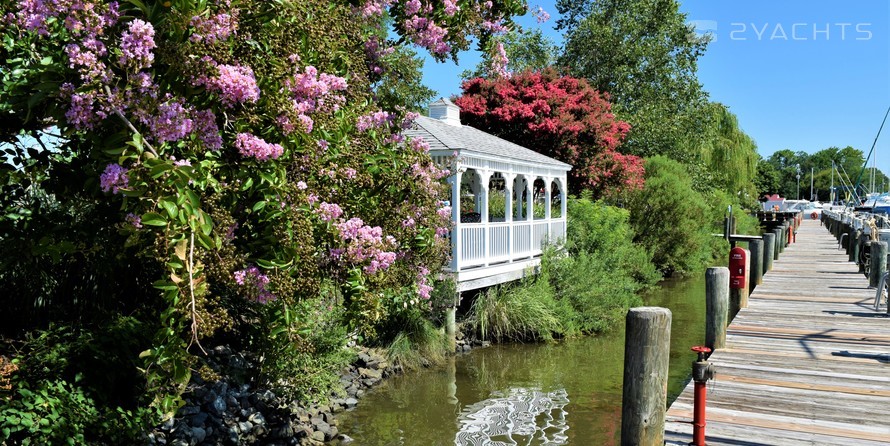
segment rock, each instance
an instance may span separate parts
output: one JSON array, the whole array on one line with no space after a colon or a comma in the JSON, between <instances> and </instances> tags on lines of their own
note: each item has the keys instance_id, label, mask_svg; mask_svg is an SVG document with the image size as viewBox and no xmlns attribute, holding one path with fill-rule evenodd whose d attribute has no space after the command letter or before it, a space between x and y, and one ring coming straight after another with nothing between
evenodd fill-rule
<instances>
[{"instance_id":1,"label":"rock","mask_svg":"<svg viewBox=\"0 0 890 446\"><path fill-rule=\"evenodd\" d=\"M481 346L484 348L490 347L490 341L482 341Z\"/></svg>"},{"instance_id":2,"label":"rock","mask_svg":"<svg viewBox=\"0 0 890 446\"><path fill-rule=\"evenodd\" d=\"M266 423L265 417L260 413L254 413L248 417L248 421L255 425L265 425Z\"/></svg>"},{"instance_id":3,"label":"rock","mask_svg":"<svg viewBox=\"0 0 890 446\"><path fill-rule=\"evenodd\" d=\"M217 346L212 349L212 353L217 356L227 356L232 354L232 350L227 346Z\"/></svg>"},{"instance_id":4,"label":"rock","mask_svg":"<svg viewBox=\"0 0 890 446\"><path fill-rule=\"evenodd\" d=\"M170 442L171 446L190 446L188 442L184 440L180 439L175 439L171 443Z\"/></svg>"},{"instance_id":5,"label":"rock","mask_svg":"<svg viewBox=\"0 0 890 446\"><path fill-rule=\"evenodd\" d=\"M335 426L330 426L330 432L325 434L326 436L326 441L329 441L335 439L338 434L338 428Z\"/></svg>"},{"instance_id":6,"label":"rock","mask_svg":"<svg viewBox=\"0 0 890 446\"><path fill-rule=\"evenodd\" d=\"M178 415L183 417L196 414L200 412L200 408L197 406L185 405L187 406L184 406L179 410Z\"/></svg>"},{"instance_id":7,"label":"rock","mask_svg":"<svg viewBox=\"0 0 890 446\"><path fill-rule=\"evenodd\" d=\"M356 406L358 402L359 401L355 398L350 397L345 400L345 404L348 408L352 408Z\"/></svg>"},{"instance_id":8,"label":"rock","mask_svg":"<svg viewBox=\"0 0 890 446\"><path fill-rule=\"evenodd\" d=\"M222 396L217 396L211 404L209 408L211 412L217 415L221 415L226 411L227 407L226 403Z\"/></svg>"},{"instance_id":9,"label":"rock","mask_svg":"<svg viewBox=\"0 0 890 446\"><path fill-rule=\"evenodd\" d=\"M337 438L340 443L345 444L351 443L355 440L353 439L347 435L343 434L340 434Z\"/></svg>"},{"instance_id":10,"label":"rock","mask_svg":"<svg viewBox=\"0 0 890 446\"><path fill-rule=\"evenodd\" d=\"M472 350L472 346L468 344L466 344L462 346L463 352L468 352Z\"/></svg>"},{"instance_id":11,"label":"rock","mask_svg":"<svg viewBox=\"0 0 890 446\"><path fill-rule=\"evenodd\" d=\"M314 425L316 430L314 431L323 433L325 439L329 439L333 438L331 434L332 428L327 422L322 422Z\"/></svg>"},{"instance_id":12,"label":"rock","mask_svg":"<svg viewBox=\"0 0 890 446\"><path fill-rule=\"evenodd\" d=\"M315 431L311 434L310 438L317 441L322 442L325 440L325 435L323 432L319 431Z\"/></svg>"},{"instance_id":13,"label":"rock","mask_svg":"<svg viewBox=\"0 0 890 446\"><path fill-rule=\"evenodd\" d=\"M251 432L253 428L253 424L249 422L245 421L237 423L238 428L241 433L247 433Z\"/></svg>"},{"instance_id":14,"label":"rock","mask_svg":"<svg viewBox=\"0 0 890 446\"><path fill-rule=\"evenodd\" d=\"M205 429L198 427L194 427L190 433L190 437L198 444L202 443L205 439L207 434Z\"/></svg>"}]
</instances>

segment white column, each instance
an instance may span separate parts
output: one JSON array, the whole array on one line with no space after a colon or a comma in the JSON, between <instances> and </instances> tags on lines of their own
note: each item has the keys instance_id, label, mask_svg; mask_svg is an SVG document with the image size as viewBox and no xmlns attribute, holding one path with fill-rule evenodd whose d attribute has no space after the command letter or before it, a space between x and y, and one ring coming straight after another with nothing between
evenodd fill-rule
<instances>
[{"instance_id":1,"label":"white column","mask_svg":"<svg viewBox=\"0 0 890 446\"><path fill-rule=\"evenodd\" d=\"M507 245L508 258L511 263L513 259L513 234L514 236L513 227L513 197L515 174L509 173L503 173L505 188L505 223L507 224L508 238Z\"/></svg>"},{"instance_id":2,"label":"white column","mask_svg":"<svg viewBox=\"0 0 890 446\"><path fill-rule=\"evenodd\" d=\"M479 211L481 215L480 221L484 227L483 234L485 266L489 266L491 238L489 219L489 184L491 172L486 170L478 170L479 186L480 204Z\"/></svg>"},{"instance_id":3,"label":"white column","mask_svg":"<svg viewBox=\"0 0 890 446\"><path fill-rule=\"evenodd\" d=\"M566 177L561 177L559 182L560 192L561 211L560 218L567 221L567 184Z\"/></svg>"},{"instance_id":4,"label":"white column","mask_svg":"<svg viewBox=\"0 0 890 446\"><path fill-rule=\"evenodd\" d=\"M451 268L454 273L458 272L460 267L461 240L460 233L460 191L462 172L457 168L455 173L449 180L451 183L451 194L452 218L453 227L451 235L452 253Z\"/></svg>"},{"instance_id":5,"label":"white column","mask_svg":"<svg viewBox=\"0 0 890 446\"><path fill-rule=\"evenodd\" d=\"M545 184L544 192L545 196L544 204L545 208L545 220L547 223L547 237L548 241L552 239L552 226L551 221L552 217L551 206L551 196L552 190L551 186L552 182L552 177L544 177L543 180Z\"/></svg>"}]
</instances>

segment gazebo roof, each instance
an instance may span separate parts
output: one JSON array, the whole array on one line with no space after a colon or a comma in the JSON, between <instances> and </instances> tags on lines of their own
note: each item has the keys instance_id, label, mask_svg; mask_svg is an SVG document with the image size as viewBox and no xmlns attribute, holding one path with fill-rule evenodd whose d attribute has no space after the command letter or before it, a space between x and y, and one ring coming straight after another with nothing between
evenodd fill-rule
<instances>
[{"instance_id":1,"label":"gazebo roof","mask_svg":"<svg viewBox=\"0 0 890 446\"><path fill-rule=\"evenodd\" d=\"M514 160L566 171L571 170L572 166L482 131L466 125L455 125L420 115L416 120L412 128L404 131L404 135L411 138L420 137L430 144L430 151L445 151L449 154L456 151L467 156L478 155L508 161ZM449 101L444 103L451 105Z\"/></svg>"}]
</instances>

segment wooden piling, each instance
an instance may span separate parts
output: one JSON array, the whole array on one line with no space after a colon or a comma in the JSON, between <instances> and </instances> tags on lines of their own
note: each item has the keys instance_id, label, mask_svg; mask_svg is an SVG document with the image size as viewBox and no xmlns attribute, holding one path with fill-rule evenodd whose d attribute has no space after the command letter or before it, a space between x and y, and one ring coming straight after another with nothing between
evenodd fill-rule
<instances>
[{"instance_id":1,"label":"wooden piling","mask_svg":"<svg viewBox=\"0 0 890 446\"><path fill-rule=\"evenodd\" d=\"M705 345L713 350L725 347L729 302L729 270L725 267L712 267L707 269L706 274L706 324Z\"/></svg>"},{"instance_id":2,"label":"wooden piling","mask_svg":"<svg viewBox=\"0 0 890 446\"><path fill-rule=\"evenodd\" d=\"M871 241L869 280L869 288L876 288L882 276L887 270L887 254L888 246L886 242L880 241Z\"/></svg>"},{"instance_id":3,"label":"wooden piling","mask_svg":"<svg viewBox=\"0 0 890 446\"><path fill-rule=\"evenodd\" d=\"M764 251L763 249L763 274L766 274L767 272L772 270L775 253L775 246L776 236L775 232L767 232L763 234Z\"/></svg>"},{"instance_id":4,"label":"wooden piling","mask_svg":"<svg viewBox=\"0 0 890 446\"><path fill-rule=\"evenodd\" d=\"M773 260L778 260L781 250L780 248L782 244L782 231L781 227L780 227L773 230L775 235L774 252Z\"/></svg>"},{"instance_id":5,"label":"wooden piling","mask_svg":"<svg viewBox=\"0 0 890 446\"><path fill-rule=\"evenodd\" d=\"M762 278L764 271L764 240L753 240L749 242L751 266L749 273L750 280L749 283L749 292L753 292L756 286L762 284Z\"/></svg>"},{"instance_id":6,"label":"wooden piling","mask_svg":"<svg viewBox=\"0 0 890 446\"><path fill-rule=\"evenodd\" d=\"M850 242L850 248L848 252L848 260L851 262L858 262L860 246L859 247L860 242L861 230L853 228L850 232L849 238Z\"/></svg>"},{"instance_id":7,"label":"wooden piling","mask_svg":"<svg viewBox=\"0 0 890 446\"><path fill-rule=\"evenodd\" d=\"M667 398L667 387L672 313L668 309L656 307L637 307L629 310L626 319L626 324L621 431L621 446L662 446L664 442L664 433Z\"/></svg>"},{"instance_id":8,"label":"wooden piling","mask_svg":"<svg viewBox=\"0 0 890 446\"><path fill-rule=\"evenodd\" d=\"M446 309L445 313L445 317L446 335L449 348L450 352L453 353L456 351L456 306L451 306Z\"/></svg>"}]
</instances>

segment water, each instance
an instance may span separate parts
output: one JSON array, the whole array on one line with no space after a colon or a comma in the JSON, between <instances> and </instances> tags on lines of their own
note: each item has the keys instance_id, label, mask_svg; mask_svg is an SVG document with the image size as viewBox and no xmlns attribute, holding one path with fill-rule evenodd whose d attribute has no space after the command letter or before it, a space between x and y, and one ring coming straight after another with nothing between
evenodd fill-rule
<instances>
[{"instance_id":1,"label":"water","mask_svg":"<svg viewBox=\"0 0 890 446\"><path fill-rule=\"evenodd\" d=\"M389 379L363 398L355 410L340 416L340 431L354 439L356 445L462 445L466 444L529 445L619 445L624 344L624 326L607 335L566 341L555 344L523 344L495 346L450 359L444 366L412 373ZM696 358L689 347L704 343L705 287L703 274L698 277L663 282L661 288L643 297L647 305L667 307L673 311L668 399L673 400L687 383L692 361Z\"/></svg>"}]
</instances>

